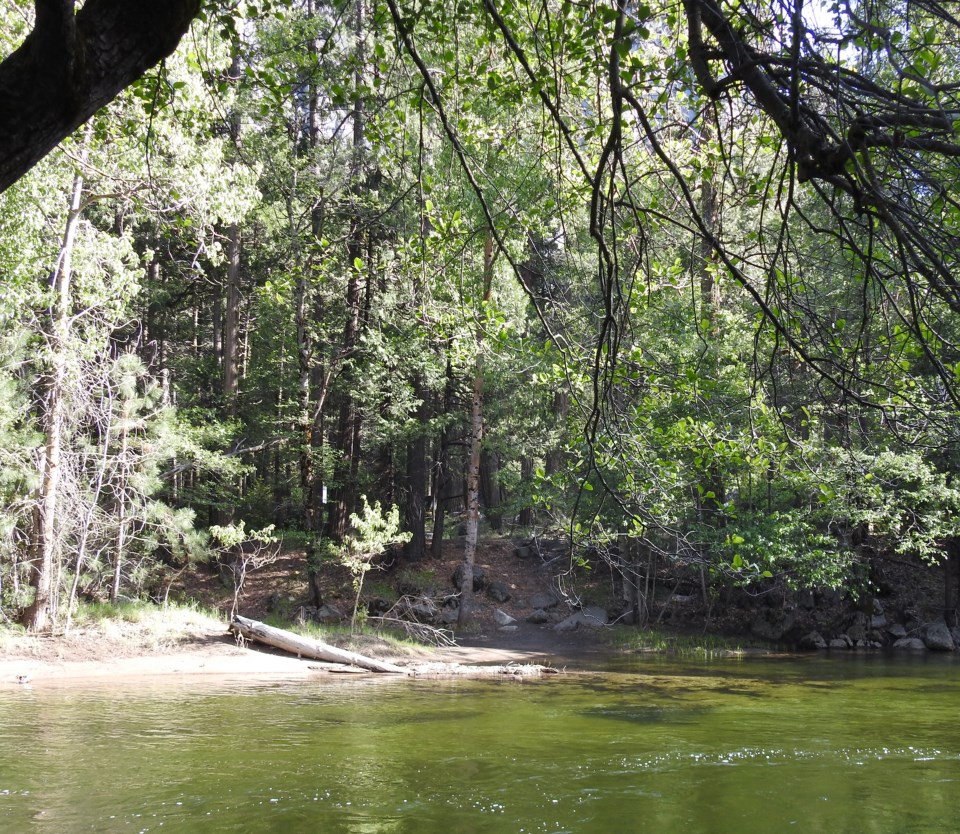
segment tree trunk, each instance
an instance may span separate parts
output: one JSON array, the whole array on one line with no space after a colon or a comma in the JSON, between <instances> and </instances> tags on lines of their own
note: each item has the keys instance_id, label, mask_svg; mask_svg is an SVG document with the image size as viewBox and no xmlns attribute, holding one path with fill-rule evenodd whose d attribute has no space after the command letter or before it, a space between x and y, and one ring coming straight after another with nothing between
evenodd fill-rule
<instances>
[{"instance_id":1,"label":"tree trunk","mask_svg":"<svg viewBox=\"0 0 960 834\"><path fill-rule=\"evenodd\" d=\"M74 2L36 2L36 24L21 46L0 64L0 193L119 93L173 51L202 6L200 0L87 0L74 15Z\"/></svg>"},{"instance_id":2,"label":"tree trunk","mask_svg":"<svg viewBox=\"0 0 960 834\"><path fill-rule=\"evenodd\" d=\"M478 543L480 494L479 481L483 422L482 417L483 375L482 362L478 354L475 371L471 412L470 447L466 476L466 533L463 558L464 569L461 574L460 603L457 626L462 627L468 623L472 613L473 603L473 582L475 558Z\"/></svg>"},{"instance_id":3,"label":"tree trunk","mask_svg":"<svg viewBox=\"0 0 960 834\"><path fill-rule=\"evenodd\" d=\"M363 90L366 58L365 53L365 0L354 0L354 31L356 42L354 81L356 92L352 109L353 138L351 174L354 203L348 231L346 252L349 274L346 295L347 312L341 351L348 366L343 375L344 388L342 395L336 440L339 457L336 497L331 512L330 534L337 541L342 541L348 532L349 516L357 502L357 477L359 461L359 441L361 430L359 409L354 390L356 371L351 360L356 352L360 333L363 271L369 271L370 265L364 262L364 224L360 209L360 202L363 190L361 182L365 152L364 141L366 112Z\"/></svg>"},{"instance_id":4,"label":"tree trunk","mask_svg":"<svg viewBox=\"0 0 960 834\"><path fill-rule=\"evenodd\" d=\"M41 632L49 629L56 611L56 591L52 578L58 571L58 554L57 517L60 488L67 369L67 354L70 331L70 304L72 269L72 257L82 207L83 175L79 172L74 179L68 216L58 260L50 279L53 296L45 335L50 355L48 370L41 378L43 404L41 418L44 441L40 484L35 513L30 583L35 592L35 598L23 617L30 631ZM86 163L87 151L85 142L81 157L81 166ZM88 127L87 142L91 135Z\"/></svg>"},{"instance_id":5,"label":"tree trunk","mask_svg":"<svg viewBox=\"0 0 960 834\"><path fill-rule=\"evenodd\" d=\"M433 491L433 531L431 543L431 558L441 559L445 516L450 490L449 452L451 428L448 424L442 429L436 461ZM451 345L448 341L444 393L443 414L448 415L453 412L454 392L455 381L450 353Z\"/></svg>"},{"instance_id":6,"label":"tree trunk","mask_svg":"<svg viewBox=\"0 0 960 834\"><path fill-rule=\"evenodd\" d=\"M530 495L527 491L534 478L535 469L533 458L528 455L521 457L520 466L521 483L524 495ZM518 523L521 528L530 528L533 524L534 517L532 505L528 501L524 504L519 513L518 518Z\"/></svg>"},{"instance_id":7,"label":"tree trunk","mask_svg":"<svg viewBox=\"0 0 960 834\"><path fill-rule=\"evenodd\" d=\"M491 529L497 532L502 530L502 516L499 510L501 502L501 490L499 482L499 459L496 453L484 449L481 453L480 474L480 487L487 518L490 524Z\"/></svg>"},{"instance_id":8,"label":"tree trunk","mask_svg":"<svg viewBox=\"0 0 960 834\"><path fill-rule=\"evenodd\" d=\"M418 372L414 381L414 396L419 400L413 417L417 425L416 432L407 447L405 527L412 535L411 540L405 545L404 554L409 561L422 561L426 556L425 511L427 484L426 445L427 399L429 394L422 377Z\"/></svg>"},{"instance_id":9,"label":"tree trunk","mask_svg":"<svg viewBox=\"0 0 960 834\"><path fill-rule=\"evenodd\" d=\"M232 417L237 415L240 306L241 302L240 285L240 231L237 223L232 223L227 230L227 262L225 304L223 318L222 373L222 387L226 415Z\"/></svg>"},{"instance_id":10,"label":"tree trunk","mask_svg":"<svg viewBox=\"0 0 960 834\"><path fill-rule=\"evenodd\" d=\"M569 411L569 397L567 391L554 391L552 409L557 439L548 450L545 459L545 473L549 476L563 472L563 450L564 446L563 439L565 432L566 422Z\"/></svg>"},{"instance_id":11,"label":"tree trunk","mask_svg":"<svg viewBox=\"0 0 960 834\"><path fill-rule=\"evenodd\" d=\"M482 312L476 336L477 348L471 409L469 455L466 476L466 532L460 593L460 605L458 617L458 628L467 625L472 615L473 601L473 576L479 529L480 476L481 450L483 435L483 366L482 351L484 318ZM493 258L493 236L488 232L484 246L483 286L483 310L490 301L492 296Z\"/></svg>"},{"instance_id":12,"label":"tree trunk","mask_svg":"<svg viewBox=\"0 0 960 834\"><path fill-rule=\"evenodd\" d=\"M407 670L390 663L345 650L237 615L233 619L230 626L230 631L247 639L258 641L298 656L356 666L373 671L400 674L407 674Z\"/></svg>"}]
</instances>

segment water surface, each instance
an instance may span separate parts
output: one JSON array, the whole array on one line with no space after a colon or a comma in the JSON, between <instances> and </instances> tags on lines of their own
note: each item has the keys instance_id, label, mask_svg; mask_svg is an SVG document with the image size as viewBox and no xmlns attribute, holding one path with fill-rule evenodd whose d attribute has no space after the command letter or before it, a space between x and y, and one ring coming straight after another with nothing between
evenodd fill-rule
<instances>
[{"instance_id":1,"label":"water surface","mask_svg":"<svg viewBox=\"0 0 960 834\"><path fill-rule=\"evenodd\" d=\"M907 660L867 655L856 660L809 658L681 664L636 660L607 671L525 682L405 681L366 678L307 684L202 686L188 680L159 682L153 688L25 689L0 694L0 832L350 832L430 834L497 832L852 832L956 832L960 827L960 666L952 656Z\"/></svg>"}]
</instances>

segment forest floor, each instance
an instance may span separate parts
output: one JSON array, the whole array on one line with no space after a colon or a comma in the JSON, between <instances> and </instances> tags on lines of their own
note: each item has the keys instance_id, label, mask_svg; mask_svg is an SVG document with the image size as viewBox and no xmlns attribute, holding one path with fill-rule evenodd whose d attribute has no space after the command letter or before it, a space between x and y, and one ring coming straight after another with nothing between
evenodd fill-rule
<instances>
[{"instance_id":1,"label":"forest floor","mask_svg":"<svg viewBox=\"0 0 960 834\"><path fill-rule=\"evenodd\" d=\"M242 645L226 630L234 591L219 571L203 568L182 576L169 594L178 604L170 607L135 605L77 623L66 636L39 637L0 632L0 689L25 685L73 686L108 680L140 685L147 678L186 683L187 679L264 681L304 679L328 673L320 664L250 643ZM478 593L470 627L455 634L455 644L429 647L395 639L380 639L368 626L364 635L350 635L348 626L319 638L353 651L407 665L426 661L453 664L541 664L564 669L595 668L607 657L638 649L637 631L628 625L557 631L556 622L579 606L615 607L615 589L609 566L597 565L592 570L572 569L567 559L518 558L514 540L492 538L482 542L475 559L489 582L498 582L509 590L510 600L495 603L487 593ZM750 636L750 620L771 600L747 596L720 604L704 605L693 582L670 579L662 582L653 625L659 629L660 651L671 651L672 640L706 639L706 645L737 645L744 651L762 651L764 643ZM304 552L293 550L282 553L272 562L247 574L238 613L282 627L313 619ZM462 555L462 541L445 543L442 559L370 571L365 578L363 599L372 609L387 607L405 593L441 600L454 592L452 577ZM939 598L939 573L914 566L888 577L898 596L887 595L885 605L935 609ZM323 601L349 618L356 594L349 570L332 565L324 574ZM527 623L535 597L551 592L564 598L546 624ZM516 619L507 631L498 626L497 611Z\"/></svg>"},{"instance_id":2,"label":"forest floor","mask_svg":"<svg viewBox=\"0 0 960 834\"><path fill-rule=\"evenodd\" d=\"M156 676L183 682L190 676L248 681L305 679L325 673L317 662L304 660L255 644L240 645L226 628L234 593L218 572L203 569L181 578L170 595L180 604L169 607L121 606L119 615L84 621L71 628L69 634L46 637L10 634L0 639L0 690L20 686L91 686L108 679L137 686ZM509 585L513 600L495 605L478 593L474 618L468 630L457 636L455 645L421 646L411 641L383 640L374 635L327 634L322 639L357 652L403 664L430 662L453 664L539 664L566 667L588 658L617 652L604 631L581 630L562 635L551 628L522 622L522 607L528 598L545 587L543 575L531 564L517 561L512 542L495 540L482 544L476 560L492 578ZM310 599L304 553L291 550L260 569L247 574L238 612L253 619L268 619L276 625L295 623ZM455 544L446 547L443 559L403 570L398 582L418 581L453 592L451 577L461 554ZM347 569L333 568L325 576L324 599L349 616L354 598L352 579ZM497 608L518 616L516 631L499 631L493 617ZM386 580L373 570L367 577L367 598L388 592Z\"/></svg>"}]
</instances>

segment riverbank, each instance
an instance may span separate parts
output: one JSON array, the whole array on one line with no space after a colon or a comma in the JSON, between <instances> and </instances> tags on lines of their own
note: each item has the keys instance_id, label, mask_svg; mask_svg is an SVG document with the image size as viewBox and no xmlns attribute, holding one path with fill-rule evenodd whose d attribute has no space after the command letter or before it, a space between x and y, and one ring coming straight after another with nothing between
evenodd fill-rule
<instances>
[{"instance_id":1,"label":"riverbank","mask_svg":"<svg viewBox=\"0 0 960 834\"><path fill-rule=\"evenodd\" d=\"M199 680L228 679L255 683L276 680L306 680L336 674L331 665L300 658L254 644L240 645L227 631L226 622L214 616L177 608L156 610L143 610L136 621L109 618L74 630L67 636L39 637L9 634L0 647L0 690L22 687L59 687L111 683L132 687L162 678L185 685ZM618 653L602 634L584 632L564 638L549 631L530 628L511 633L474 633L458 645L433 648L364 636L354 639L345 634L335 639L355 650L405 666L417 664L457 664L465 666L505 664L539 664L564 667Z\"/></svg>"}]
</instances>

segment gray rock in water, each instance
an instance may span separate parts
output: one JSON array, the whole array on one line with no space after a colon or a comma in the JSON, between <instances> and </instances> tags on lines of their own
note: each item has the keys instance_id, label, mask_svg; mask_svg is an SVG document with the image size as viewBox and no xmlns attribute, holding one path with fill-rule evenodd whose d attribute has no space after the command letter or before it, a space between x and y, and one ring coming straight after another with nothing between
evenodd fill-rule
<instances>
[{"instance_id":1,"label":"gray rock in water","mask_svg":"<svg viewBox=\"0 0 960 834\"><path fill-rule=\"evenodd\" d=\"M534 624L543 624L549 622L549 615L544 609L538 608L526 617L526 622Z\"/></svg>"},{"instance_id":2,"label":"gray rock in water","mask_svg":"<svg viewBox=\"0 0 960 834\"><path fill-rule=\"evenodd\" d=\"M842 637L832 638L829 642L828 648L833 649L845 650L849 648L850 644L847 640Z\"/></svg>"},{"instance_id":3,"label":"gray rock in water","mask_svg":"<svg viewBox=\"0 0 960 834\"><path fill-rule=\"evenodd\" d=\"M890 636L896 640L904 638L907 636L907 630L901 623L892 623L887 626L887 631L890 635Z\"/></svg>"},{"instance_id":4,"label":"gray rock in water","mask_svg":"<svg viewBox=\"0 0 960 834\"><path fill-rule=\"evenodd\" d=\"M819 632L812 631L802 637L798 642L799 649L818 650L827 648L827 643Z\"/></svg>"},{"instance_id":5,"label":"gray rock in water","mask_svg":"<svg viewBox=\"0 0 960 834\"><path fill-rule=\"evenodd\" d=\"M547 610L558 605L560 599L551 591L535 593L531 600L531 606L537 609L542 609Z\"/></svg>"},{"instance_id":6,"label":"gray rock in water","mask_svg":"<svg viewBox=\"0 0 960 834\"><path fill-rule=\"evenodd\" d=\"M498 603L503 603L509 601L512 595L510 590L504 582L494 581L487 586L486 593L491 599Z\"/></svg>"},{"instance_id":7,"label":"gray rock in water","mask_svg":"<svg viewBox=\"0 0 960 834\"><path fill-rule=\"evenodd\" d=\"M923 640L916 638L906 637L898 640L893 644L893 648L897 649L916 650L926 650L926 646Z\"/></svg>"},{"instance_id":8,"label":"gray rock in water","mask_svg":"<svg viewBox=\"0 0 960 834\"><path fill-rule=\"evenodd\" d=\"M494 620L499 627L514 625L517 623L517 620L505 612L497 608L494 613Z\"/></svg>"},{"instance_id":9,"label":"gray rock in water","mask_svg":"<svg viewBox=\"0 0 960 834\"><path fill-rule=\"evenodd\" d=\"M936 651L953 651L955 648L954 640L949 628L943 622L929 623L925 628L924 642L927 648Z\"/></svg>"}]
</instances>

